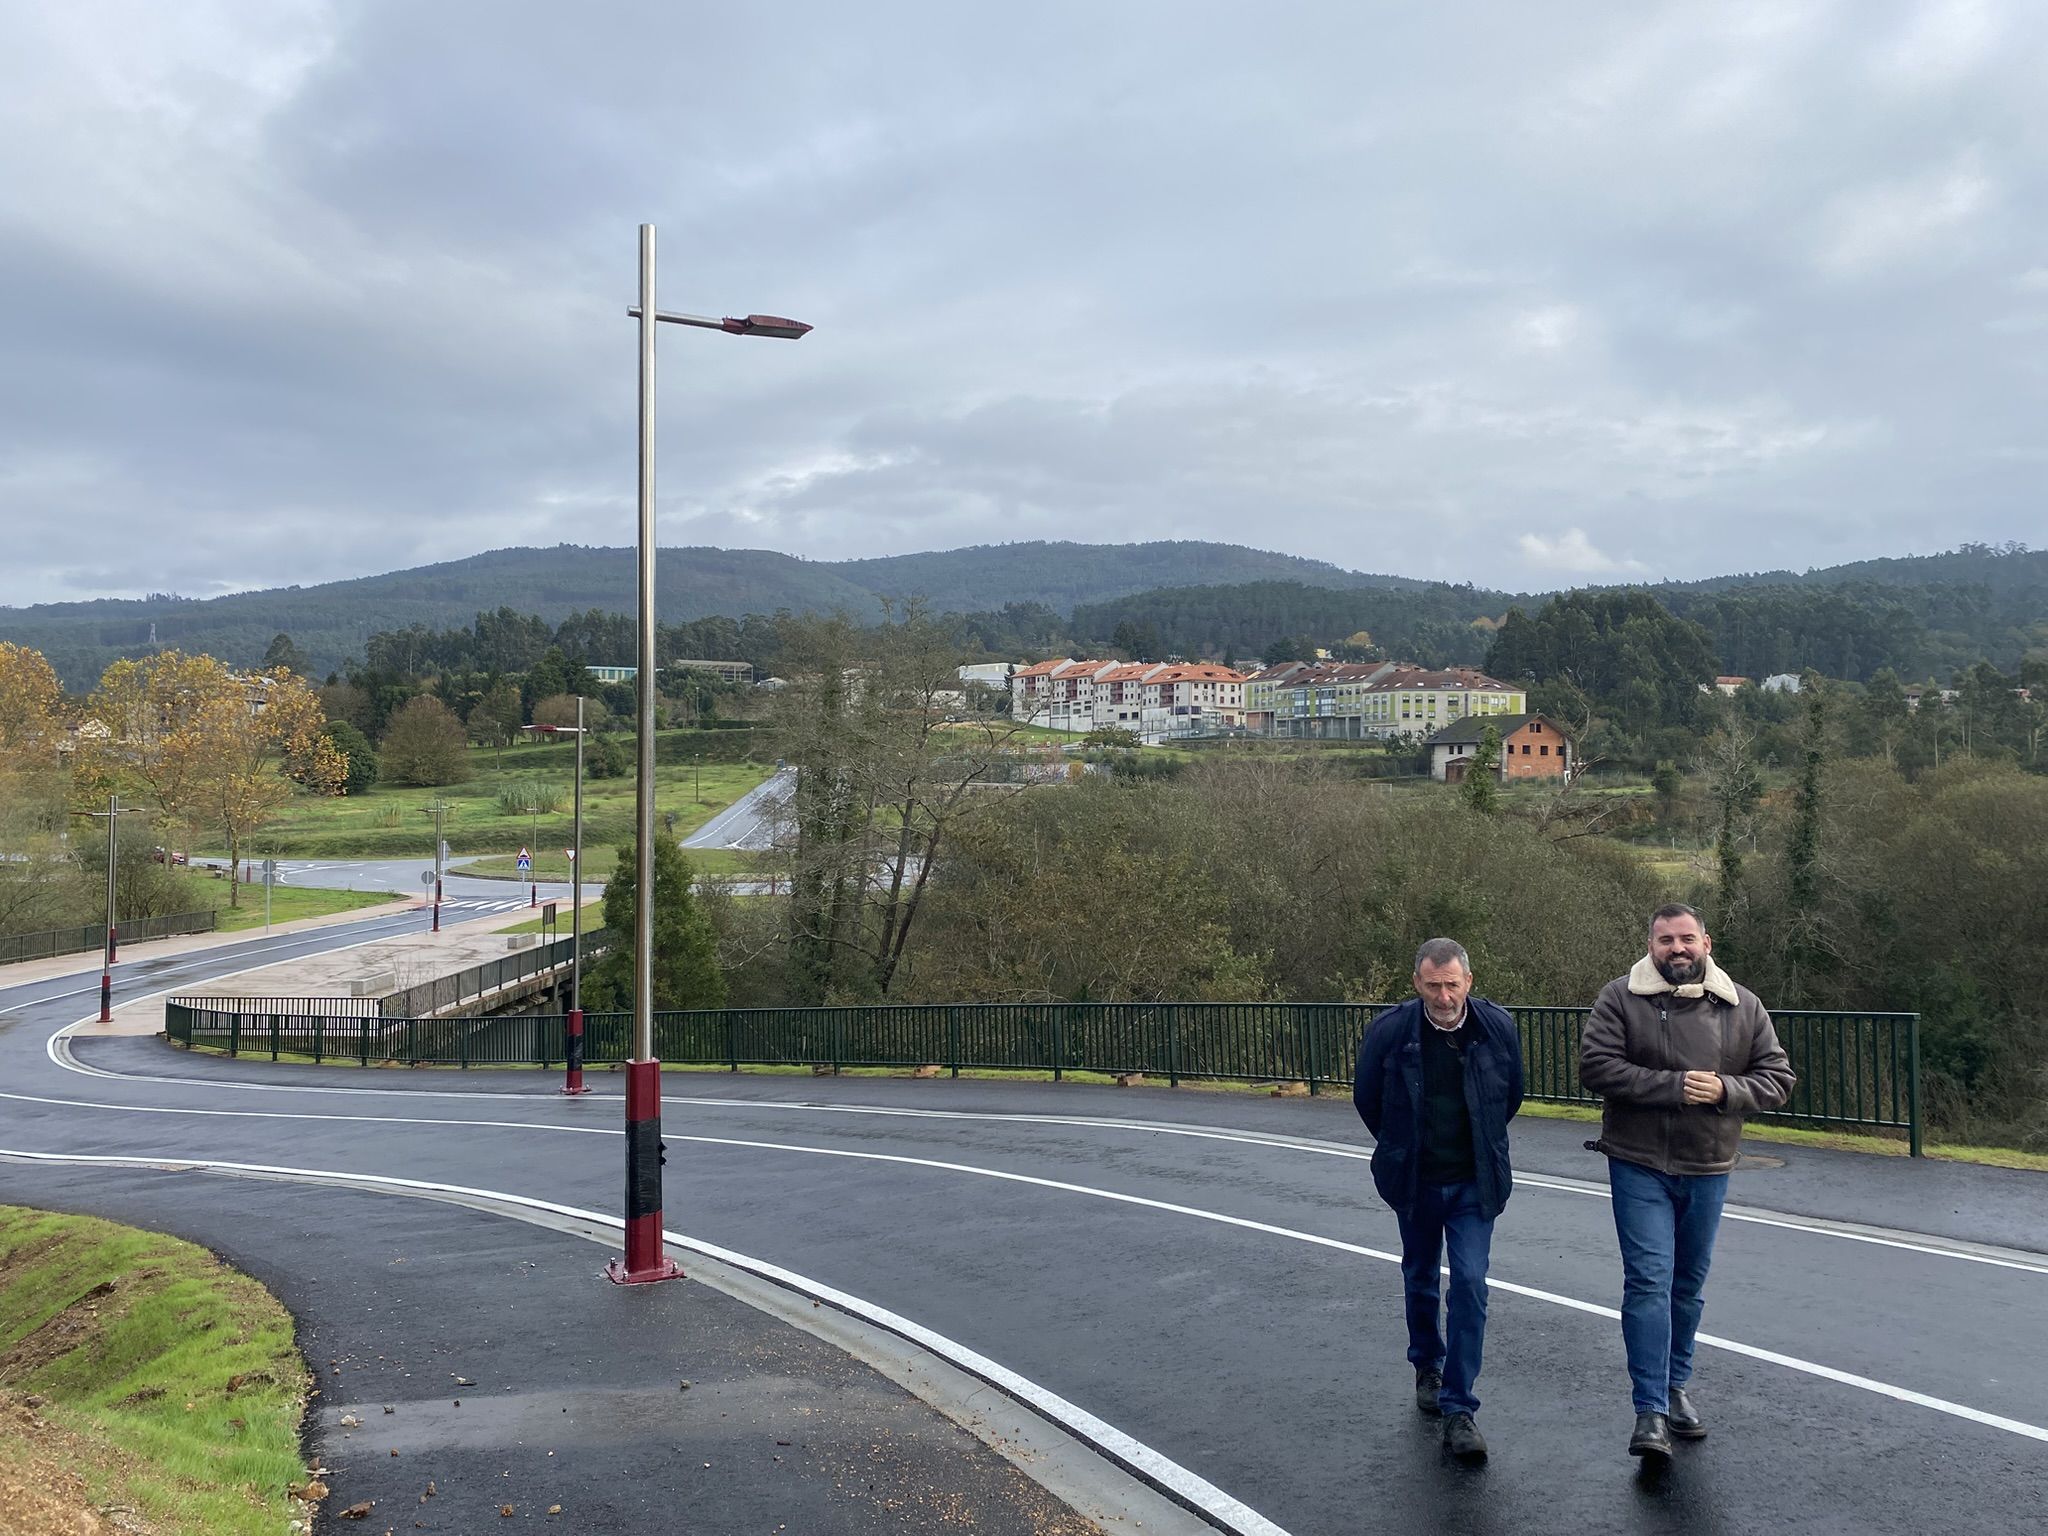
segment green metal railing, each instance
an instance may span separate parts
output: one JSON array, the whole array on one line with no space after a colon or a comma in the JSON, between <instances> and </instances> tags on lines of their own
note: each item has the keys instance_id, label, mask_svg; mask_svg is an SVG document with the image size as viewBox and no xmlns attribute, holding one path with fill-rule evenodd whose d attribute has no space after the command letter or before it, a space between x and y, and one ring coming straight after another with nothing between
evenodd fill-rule
<instances>
[{"instance_id":1,"label":"green metal railing","mask_svg":"<svg viewBox=\"0 0 2048 1536\"><path fill-rule=\"evenodd\" d=\"M538 944L493 960L395 992L381 999L379 1010L387 1019L425 1018L442 1014L469 1001L478 1000L513 983L568 966L575 940L571 937ZM586 964L610 948L610 930L600 928L585 932L581 939Z\"/></svg>"},{"instance_id":2,"label":"green metal railing","mask_svg":"<svg viewBox=\"0 0 2048 1536\"><path fill-rule=\"evenodd\" d=\"M977 1004L669 1012L655 1017L655 1055L677 1064L914 1068L1051 1072L1140 1073L1176 1085L1187 1079L1305 1082L1312 1093L1348 1087L1359 1040L1370 1021L1391 1004ZM563 1022L558 1015L475 1018L355 1017L318 999L187 999L167 1003L167 1034L181 1044L259 1054L449 1066L551 1065L562 1061ZM1869 1131L1905 1131L1915 1157L1922 1149L1918 1014L1786 1011L1773 1016L1799 1081L1791 1102L1766 1120ZM1514 1006L1522 1038L1527 1098L1559 1104L1598 1104L1578 1083L1579 1037L1587 1008ZM585 1061L598 1066L628 1059L632 1019L625 1014L590 1014L585 1018Z\"/></svg>"},{"instance_id":3,"label":"green metal railing","mask_svg":"<svg viewBox=\"0 0 2048 1536\"><path fill-rule=\"evenodd\" d=\"M0 936L0 964L103 950L107 936L104 924L80 926ZM133 917L117 922L117 939L123 944L170 936L215 932L219 913L208 910L157 917Z\"/></svg>"}]
</instances>

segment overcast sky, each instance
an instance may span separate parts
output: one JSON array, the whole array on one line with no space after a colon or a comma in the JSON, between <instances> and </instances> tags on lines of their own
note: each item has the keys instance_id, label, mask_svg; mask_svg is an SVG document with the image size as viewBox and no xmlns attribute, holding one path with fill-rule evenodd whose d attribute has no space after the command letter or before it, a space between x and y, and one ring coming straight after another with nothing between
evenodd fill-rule
<instances>
[{"instance_id":1,"label":"overcast sky","mask_svg":"<svg viewBox=\"0 0 2048 1536\"><path fill-rule=\"evenodd\" d=\"M1384 571L1518 587L1817 564L2011 538L2043 543L2048 361L2048 6L1980 0L1644 4L901 4L809 0L742 6L428 0L55 0L6 9L0 39L0 603L317 582L528 544L633 540L636 224L658 225L662 308L800 316L818 329L796 344L663 328L660 538L836 558L1025 539L1218 538Z\"/></svg>"}]
</instances>

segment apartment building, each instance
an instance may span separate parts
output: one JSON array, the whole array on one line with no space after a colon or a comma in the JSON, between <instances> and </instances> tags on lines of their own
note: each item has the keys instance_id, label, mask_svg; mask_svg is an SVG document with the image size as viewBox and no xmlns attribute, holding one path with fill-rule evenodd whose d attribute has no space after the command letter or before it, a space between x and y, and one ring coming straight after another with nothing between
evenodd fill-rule
<instances>
[{"instance_id":1,"label":"apartment building","mask_svg":"<svg viewBox=\"0 0 2048 1536\"><path fill-rule=\"evenodd\" d=\"M1013 719L1077 734L1111 726L1132 731L1148 742L1243 725L1245 674L1206 663L1132 663L1061 658L1017 669L1011 677Z\"/></svg>"},{"instance_id":2,"label":"apartment building","mask_svg":"<svg viewBox=\"0 0 2048 1536\"><path fill-rule=\"evenodd\" d=\"M1316 739L1382 739L1426 736L1448 723L1471 716L1521 713L1526 707L1526 693L1466 666L1432 671L1407 662L1308 664L1284 663L1252 674L1245 686L1245 723L1249 729L1277 736Z\"/></svg>"}]
</instances>

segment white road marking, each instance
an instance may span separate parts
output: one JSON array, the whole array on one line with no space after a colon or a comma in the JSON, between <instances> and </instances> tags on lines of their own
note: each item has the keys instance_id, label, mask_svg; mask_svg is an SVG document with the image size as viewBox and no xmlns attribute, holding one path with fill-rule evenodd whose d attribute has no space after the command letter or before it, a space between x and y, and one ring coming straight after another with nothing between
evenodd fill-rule
<instances>
[{"instance_id":1,"label":"white road marking","mask_svg":"<svg viewBox=\"0 0 2048 1536\"><path fill-rule=\"evenodd\" d=\"M663 1102L732 1111L759 1110L1046 1125L1090 1129L1108 1129L1209 1140L1367 1162L1372 1152L1317 1140L1170 1123L1083 1116L945 1110L663 1095ZM1745 1206L1724 1206L1723 1219L1998 1267L2048 1274L2048 1261L1985 1245L1949 1244L1905 1231L1770 1212ZM267 1092L423 1097L471 1100L484 1097L554 1102L560 1095L515 1092L487 1094L413 1088L361 1088L344 1086L246 1082L106 1071L78 1062L69 1051L70 1032L94 1021L87 1018L54 1033L46 1049L52 1061L68 1070L105 1079L181 1086ZM1559 1176L1515 1174L1515 1185L1610 1200L1606 1186Z\"/></svg>"},{"instance_id":2,"label":"white road marking","mask_svg":"<svg viewBox=\"0 0 2048 1536\"><path fill-rule=\"evenodd\" d=\"M924 1168L1069 1193L1197 1219L1399 1265L1400 1254L1310 1232L1191 1206L1062 1180L914 1156L663 1131L663 1141L807 1155ZM1715 1335L1699 1333L1699 1343L2048 1443L2048 1429L1786 1354ZM623 1129L557 1127L516 1122L416 1121L398 1117L328 1116L282 1112L170 1109L148 1106L96 1105L98 1109L238 1117L487 1126L520 1130L582 1129L586 1134L623 1135ZM1615 1308L1488 1276L1489 1288L1619 1322L1621 1313ZM164 1159L108 1158L90 1160L153 1165ZM70 1102L8 1093L2 1098L61 1104ZM0 1148L0 1155L63 1158L64 1154L15 1153Z\"/></svg>"},{"instance_id":3,"label":"white road marking","mask_svg":"<svg viewBox=\"0 0 2048 1536\"><path fill-rule=\"evenodd\" d=\"M970 1374L987 1381L1168 1492L1215 1523L1242 1536L1290 1536L1286 1530L1205 1479L1072 1402L973 1349L897 1313L783 1267L664 1228L664 1243L713 1259L811 1297L904 1337ZM502 1192L420 1180L212 1160L21 1152L0 1148L0 1157L47 1163L136 1167L173 1171L196 1169L296 1179L395 1192L489 1200L623 1231L622 1220L577 1207Z\"/></svg>"}]
</instances>

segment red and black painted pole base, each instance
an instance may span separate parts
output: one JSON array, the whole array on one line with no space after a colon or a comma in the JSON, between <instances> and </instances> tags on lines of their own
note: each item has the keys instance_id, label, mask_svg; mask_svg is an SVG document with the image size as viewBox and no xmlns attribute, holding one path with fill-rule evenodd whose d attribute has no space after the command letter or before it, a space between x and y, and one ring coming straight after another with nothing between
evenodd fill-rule
<instances>
[{"instance_id":1,"label":"red and black painted pole base","mask_svg":"<svg viewBox=\"0 0 2048 1536\"><path fill-rule=\"evenodd\" d=\"M660 1137L660 1063L654 1059L627 1063L625 1255L607 1266L608 1277L616 1284L642 1284L680 1277L683 1271L665 1254L662 1227L662 1171L663 1149Z\"/></svg>"},{"instance_id":2,"label":"red and black painted pole base","mask_svg":"<svg viewBox=\"0 0 2048 1536\"><path fill-rule=\"evenodd\" d=\"M111 974L104 969L100 981L100 1022L111 1022Z\"/></svg>"},{"instance_id":3,"label":"red and black painted pole base","mask_svg":"<svg viewBox=\"0 0 2048 1536\"><path fill-rule=\"evenodd\" d=\"M566 1095L581 1095L592 1091L583 1083L584 1048L585 1049L583 1012L579 1009L571 1009L565 1018L565 1051L566 1079L562 1092Z\"/></svg>"}]
</instances>

